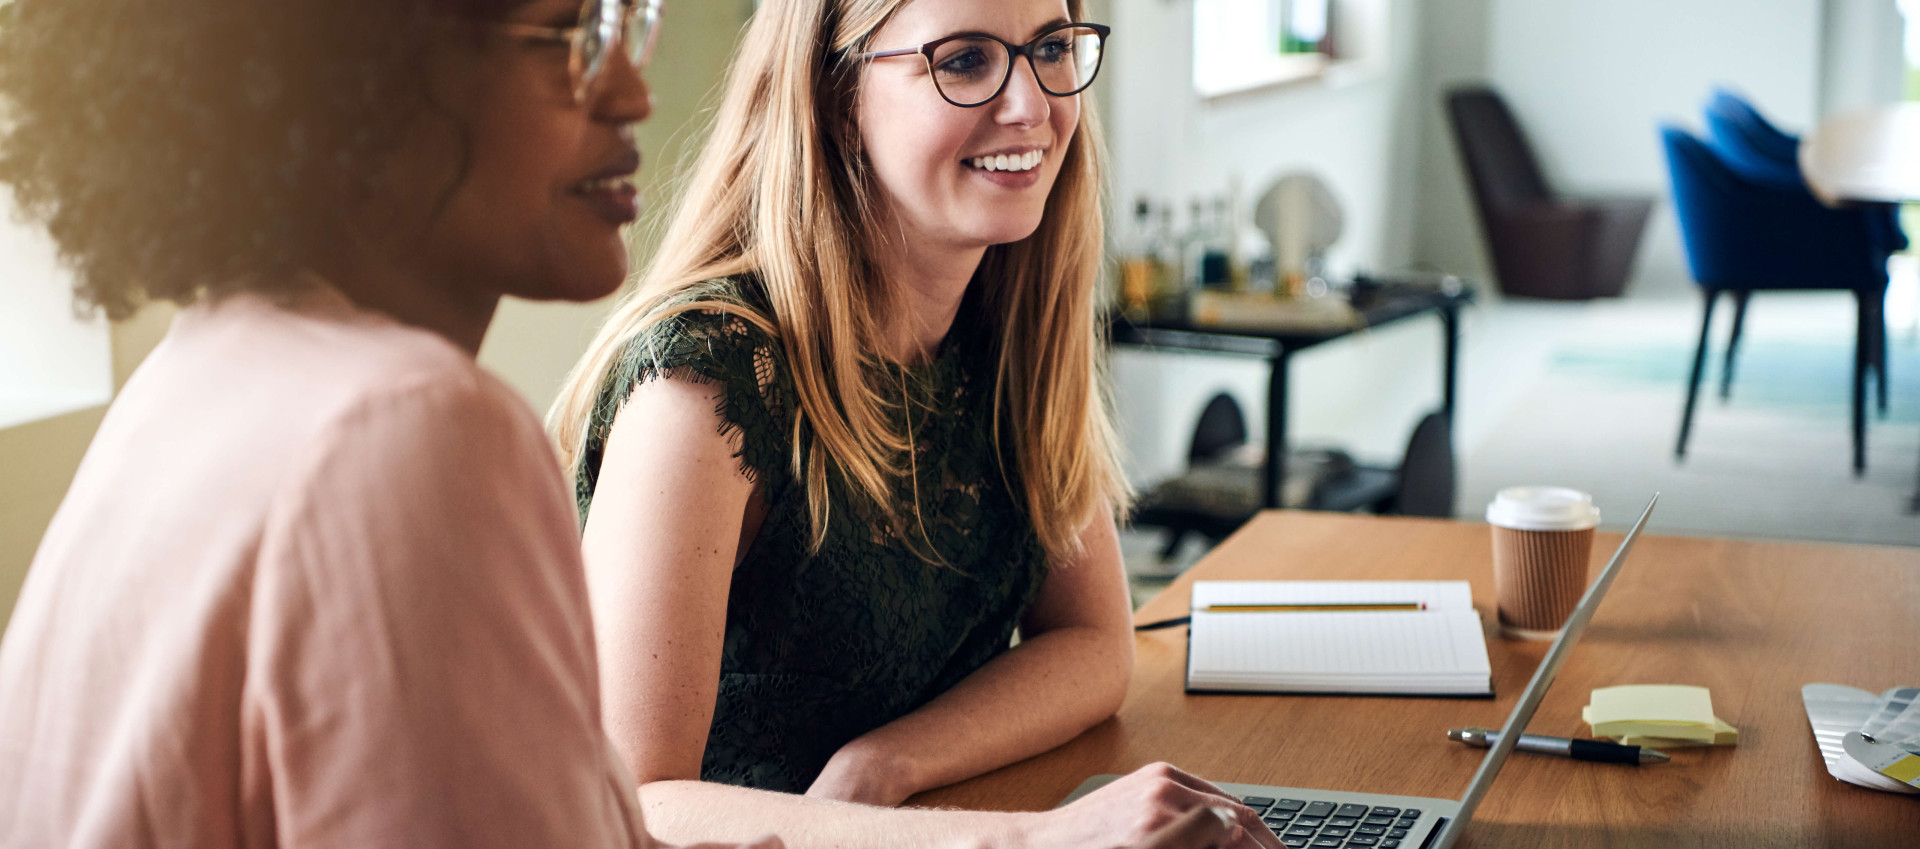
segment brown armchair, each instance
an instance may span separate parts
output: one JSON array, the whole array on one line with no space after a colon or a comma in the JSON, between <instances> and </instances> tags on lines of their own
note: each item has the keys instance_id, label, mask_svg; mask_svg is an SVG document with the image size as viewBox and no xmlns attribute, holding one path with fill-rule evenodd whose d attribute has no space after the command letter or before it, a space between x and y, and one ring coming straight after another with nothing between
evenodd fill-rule
<instances>
[{"instance_id":1,"label":"brown armchair","mask_svg":"<svg viewBox=\"0 0 1920 849\"><path fill-rule=\"evenodd\" d=\"M1557 196L1547 184L1530 147L1506 105L1497 93L1481 86L1449 91L1448 108L1458 146L1465 165L1500 290L1509 295L1558 299L1581 299L1616 296L1622 291L1654 200L1651 196L1572 199Z\"/></svg>"}]
</instances>

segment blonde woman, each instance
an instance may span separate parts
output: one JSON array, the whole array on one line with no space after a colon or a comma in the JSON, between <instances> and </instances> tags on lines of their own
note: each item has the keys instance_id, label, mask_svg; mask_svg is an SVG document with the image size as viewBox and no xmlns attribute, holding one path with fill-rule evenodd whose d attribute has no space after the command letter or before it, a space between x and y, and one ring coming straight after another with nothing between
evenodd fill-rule
<instances>
[{"instance_id":1,"label":"blonde woman","mask_svg":"<svg viewBox=\"0 0 1920 849\"><path fill-rule=\"evenodd\" d=\"M1079 95L1097 72L1107 28L1082 22L1078 0L768 0L757 13L731 71L715 128L650 270L604 326L553 412L552 422L576 481L611 734L638 776L649 819L668 834L750 834L775 823L790 845L908 845L901 831L867 835L834 800L886 805L1051 749L1115 713L1128 687L1133 645L1113 515L1127 497L1097 376L1094 279L1102 245L1096 124ZM1198 804L1234 804L1209 785L1158 765L1078 811L1076 845L1118 845Z\"/></svg>"}]
</instances>

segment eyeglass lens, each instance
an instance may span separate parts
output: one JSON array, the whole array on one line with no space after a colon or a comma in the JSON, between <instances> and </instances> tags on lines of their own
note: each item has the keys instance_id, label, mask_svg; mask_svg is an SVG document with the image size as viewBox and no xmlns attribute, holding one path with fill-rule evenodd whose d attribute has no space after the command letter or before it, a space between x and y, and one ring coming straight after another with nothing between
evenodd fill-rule
<instances>
[{"instance_id":1,"label":"eyeglass lens","mask_svg":"<svg viewBox=\"0 0 1920 849\"><path fill-rule=\"evenodd\" d=\"M987 37L962 37L946 41L935 48L928 60L935 82L943 96L958 105L971 106L985 103L998 95L1008 78L1012 56L1010 48L1002 42ZM1097 31L1087 27L1065 27L1046 33L1029 46L1033 72L1042 89L1055 96L1067 96L1085 89L1099 69L1103 39Z\"/></svg>"},{"instance_id":2,"label":"eyeglass lens","mask_svg":"<svg viewBox=\"0 0 1920 849\"><path fill-rule=\"evenodd\" d=\"M651 57L657 33L662 0L585 0L580 14L575 46L575 66L578 70L580 91L584 91L603 72L609 47L617 43L623 48L635 68L643 68Z\"/></svg>"}]
</instances>

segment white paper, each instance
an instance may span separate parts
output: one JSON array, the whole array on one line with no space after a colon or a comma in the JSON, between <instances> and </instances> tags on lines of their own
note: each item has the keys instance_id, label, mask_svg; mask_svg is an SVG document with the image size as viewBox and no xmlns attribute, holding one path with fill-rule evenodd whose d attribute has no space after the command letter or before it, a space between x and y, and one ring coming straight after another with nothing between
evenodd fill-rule
<instances>
[{"instance_id":1,"label":"white paper","mask_svg":"<svg viewBox=\"0 0 1920 849\"><path fill-rule=\"evenodd\" d=\"M1384 693L1471 695L1490 693L1490 665L1478 613L1468 610L1358 612L1210 613L1195 611L1190 630L1188 688L1201 690Z\"/></svg>"}]
</instances>

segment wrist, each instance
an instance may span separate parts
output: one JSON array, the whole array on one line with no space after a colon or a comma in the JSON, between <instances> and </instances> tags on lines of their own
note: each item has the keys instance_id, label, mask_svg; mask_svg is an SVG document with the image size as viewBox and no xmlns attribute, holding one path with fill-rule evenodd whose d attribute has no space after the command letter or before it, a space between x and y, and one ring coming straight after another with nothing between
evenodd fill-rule
<instances>
[{"instance_id":1,"label":"wrist","mask_svg":"<svg viewBox=\"0 0 1920 849\"><path fill-rule=\"evenodd\" d=\"M832 756L822 774L822 779L847 790L847 801L895 807L922 789L917 765L910 756L892 747L863 736L848 743Z\"/></svg>"},{"instance_id":2,"label":"wrist","mask_svg":"<svg viewBox=\"0 0 1920 849\"><path fill-rule=\"evenodd\" d=\"M856 740L848 746L859 746L855 751L855 761L866 774L865 781L882 803L891 806L898 805L921 790L910 757L892 747Z\"/></svg>"},{"instance_id":3,"label":"wrist","mask_svg":"<svg viewBox=\"0 0 1920 849\"><path fill-rule=\"evenodd\" d=\"M1008 819L1003 828L995 832L998 837L991 845L996 849L1055 849L1059 847L1095 845L1089 840L1096 835L1087 833L1083 823L1075 823L1072 813L1060 807L1046 811L1005 814Z\"/></svg>"},{"instance_id":4,"label":"wrist","mask_svg":"<svg viewBox=\"0 0 1920 849\"><path fill-rule=\"evenodd\" d=\"M1039 849L1050 845L1044 835L1054 816L1054 811L1039 812L983 813L982 816L993 817L993 824L984 830L977 845L981 849Z\"/></svg>"}]
</instances>

